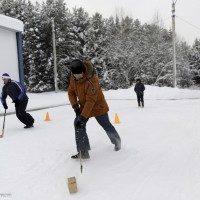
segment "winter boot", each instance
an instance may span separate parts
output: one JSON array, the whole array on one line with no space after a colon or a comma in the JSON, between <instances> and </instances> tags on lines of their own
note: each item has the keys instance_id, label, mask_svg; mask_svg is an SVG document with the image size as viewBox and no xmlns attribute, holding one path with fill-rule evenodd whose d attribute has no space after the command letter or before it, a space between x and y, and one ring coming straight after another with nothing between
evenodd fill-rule
<instances>
[{"instance_id":1,"label":"winter boot","mask_svg":"<svg viewBox=\"0 0 200 200\"><path fill-rule=\"evenodd\" d=\"M142 102L142 107L144 107L144 102Z\"/></svg>"},{"instance_id":2,"label":"winter boot","mask_svg":"<svg viewBox=\"0 0 200 200\"><path fill-rule=\"evenodd\" d=\"M34 127L33 126L33 124L28 124L30 125L27 125L24 127L25 129L30 128Z\"/></svg>"},{"instance_id":3,"label":"winter boot","mask_svg":"<svg viewBox=\"0 0 200 200\"><path fill-rule=\"evenodd\" d=\"M121 140L117 139L116 141L117 141L115 145L115 146L114 150L117 151L119 151L121 148Z\"/></svg>"},{"instance_id":4,"label":"winter boot","mask_svg":"<svg viewBox=\"0 0 200 200\"><path fill-rule=\"evenodd\" d=\"M81 155L82 160L83 159L89 159L90 157L89 152L87 151L81 151L81 154L80 152L77 154L70 157L73 159L79 159Z\"/></svg>"}]
</instances>

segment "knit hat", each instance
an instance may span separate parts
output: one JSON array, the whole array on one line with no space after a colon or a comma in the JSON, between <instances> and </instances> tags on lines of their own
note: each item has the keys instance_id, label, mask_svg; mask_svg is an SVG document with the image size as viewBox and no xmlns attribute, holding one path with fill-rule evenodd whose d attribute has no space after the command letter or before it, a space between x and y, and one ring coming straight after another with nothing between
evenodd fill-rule
<instances>
[{"instance_id":1,"label":"knit hat","mask_svg":"<svg viewBox=\"0 0 200 200\"><path fill-rule=\"evenodd\" d=\"M70 71L71 69L72 74L80 74L85 72L85 67L81 60L77 59L76 59L74 60L73 60L70 66Z\"/></svg>"},{"instance_id":2,"label":"knit hat","mask_svg":"<svg viewBox=\"0 0 200 200\"><path fill-rule=\"evenodd\" d=\"M10 75L8 73L4 73L3 75L2 73L2 78L7 79L11 79Z\"/></svg>"},{"instance_id":3,"label":"knit hat","mask_svg":"<svg viewBox=\"0 0 200 200\"><path fill-rule=\"evenodd\" d=\"M136 79L137 82L141 82L141 79L139 78Z\"/></svg>"}]
</instances>

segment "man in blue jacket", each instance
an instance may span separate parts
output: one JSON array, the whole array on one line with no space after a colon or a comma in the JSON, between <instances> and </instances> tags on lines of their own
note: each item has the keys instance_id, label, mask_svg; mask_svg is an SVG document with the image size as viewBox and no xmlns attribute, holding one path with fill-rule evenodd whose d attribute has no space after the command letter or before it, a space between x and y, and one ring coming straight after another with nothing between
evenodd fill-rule
<instances>
[{"instance_id":1,"label":"man in blue jacket","mask_svg":"<svg viewBox=\"0 0 200 200\"><path fill-rule=\"evenodd\" d=\"M2 79L4 83L4 85L2 89L2 92L1 101L4 108L4 109L8 109L8 107L6 102L7 94L12 99L15 104L16 115L19 120L26 125L24 128L29 128L33 127L34 122L34 118L28 113L27 114L26 109L28 102L28 97L26 94L24 87L19 82L12 80L11 79L9 75L10 74L5 73L2 75Z\"/></svg>"}]
</instances>

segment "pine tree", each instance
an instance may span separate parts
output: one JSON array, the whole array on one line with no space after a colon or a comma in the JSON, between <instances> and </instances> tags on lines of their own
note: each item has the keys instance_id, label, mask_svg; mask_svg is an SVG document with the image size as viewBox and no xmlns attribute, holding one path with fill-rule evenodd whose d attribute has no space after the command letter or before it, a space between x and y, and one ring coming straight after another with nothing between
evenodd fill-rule
<instances>
[{"instance_id":1,"label":"pine tree","mask_svg":"<svg viewBox=\"0 0 200 200\"><path fill-rule=\"evenodd\" d=\"M194 83L194 84L199 85L200 85L200 39L196 39L192 47L191 53L190 53L188 57L189 57L189 62L191 73L192 79Z\"/></svg>"},{"instance_id":2,"label":"pine tree","mask_svg":"<svg viewBox=\"0 0 200 200\"><path fill-rule=\"evenodd\" d=\"M82 59L86 59L87 57L87 53L88 49L87 48L88 36L88 32L90 28L90 19L88 13L82 8L74 8L73 11L73 15L71 21L73 29L72 32L72 41L74 49L75 54L73 55L72 59L77 58Z\"/></svg>"},{"instance_id":3,"label":"pine tree","mask_svg":"<svg viewBox=\"0 0 200 200\"><path fill-rule=\"evenodd\" d=\"M0 13L10 17L16 17L16 8L15 10L16 1L14 0L3 0L1 1L0 2Z\"/></svg>"}]
</instances>

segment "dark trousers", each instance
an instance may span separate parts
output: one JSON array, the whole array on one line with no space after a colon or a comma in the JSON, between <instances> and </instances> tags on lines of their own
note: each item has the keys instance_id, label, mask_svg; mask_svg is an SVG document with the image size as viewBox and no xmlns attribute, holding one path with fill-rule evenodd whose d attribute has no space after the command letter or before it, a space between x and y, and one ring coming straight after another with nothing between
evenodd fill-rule
<instances>
[{"instance_id":1,"label":"dark trousers","mask_svg":"<svg viewBox=\"0 0 200 200\"><path fill-rule=\"evenodd\" d=\"M143 107L144 105L144 100L143 96L145 95L141 94L138 94L137 92L137 96L138 106L140 106L140 101L142 104Z\"/></svg>"},{"instance_id":2,"label":"dark trousers","mask_svg":"<svg viewBox=\"0 0 200 200\"><path fill-rule=\"evenodd\" d=\"M87 151L90 150L90 146L88 137L86 131L86 126L77 127L75 126L78 119L78 117L76 117L74 121L75 134L75 138L76 142L77 152L83 151Z\"/></svg>"},{"instance_id":3,"label":"dark trousers","mask_svg":"<svg viewBox=\"0 0 200 200\"><path fill-rule=\"evenodd\" d=\"M95 117L97 121L102 127L104 129L108 136L111 141L111 143L116 144L119 142L117 141L121 141L120 137L118 133L112 124L111 124L107 113L104 115ZM75 136L77 149L78 153L80 151L86 151L90 150L90 146L88 137L86 131L86 127L78 128L75 127ZM74 122L74 127L75 125L77 118L76 118Z\"/></svg>"},{"instance_id":4,"label":"dark trousers","mask_svg":"<svg viewBox=\"0 0 200 200\"><path fill-rule=\"evenodd\" d=\"M26 108L28 103L28 99L27 101L21 101L17 104L15 104L16 115L19 120L26 125L30 125L34 123L34 119L30 114L26 112Z\"/></svg>"},{"instance_id":5,"label":"dark trousers","mask_svg":"<svg viewBox=\"0 0 200 200\"><path fill-rule=\"evenodd\" d=\"M104 115L95 117L97 121L102 127L104 129L108 136L111 141L111 143L116 144L118 143L118 139L119 140L121 141L120 137L114 126L112 125L109 119L109 117L107 113Z\"/></svg>"}]
</instances>

